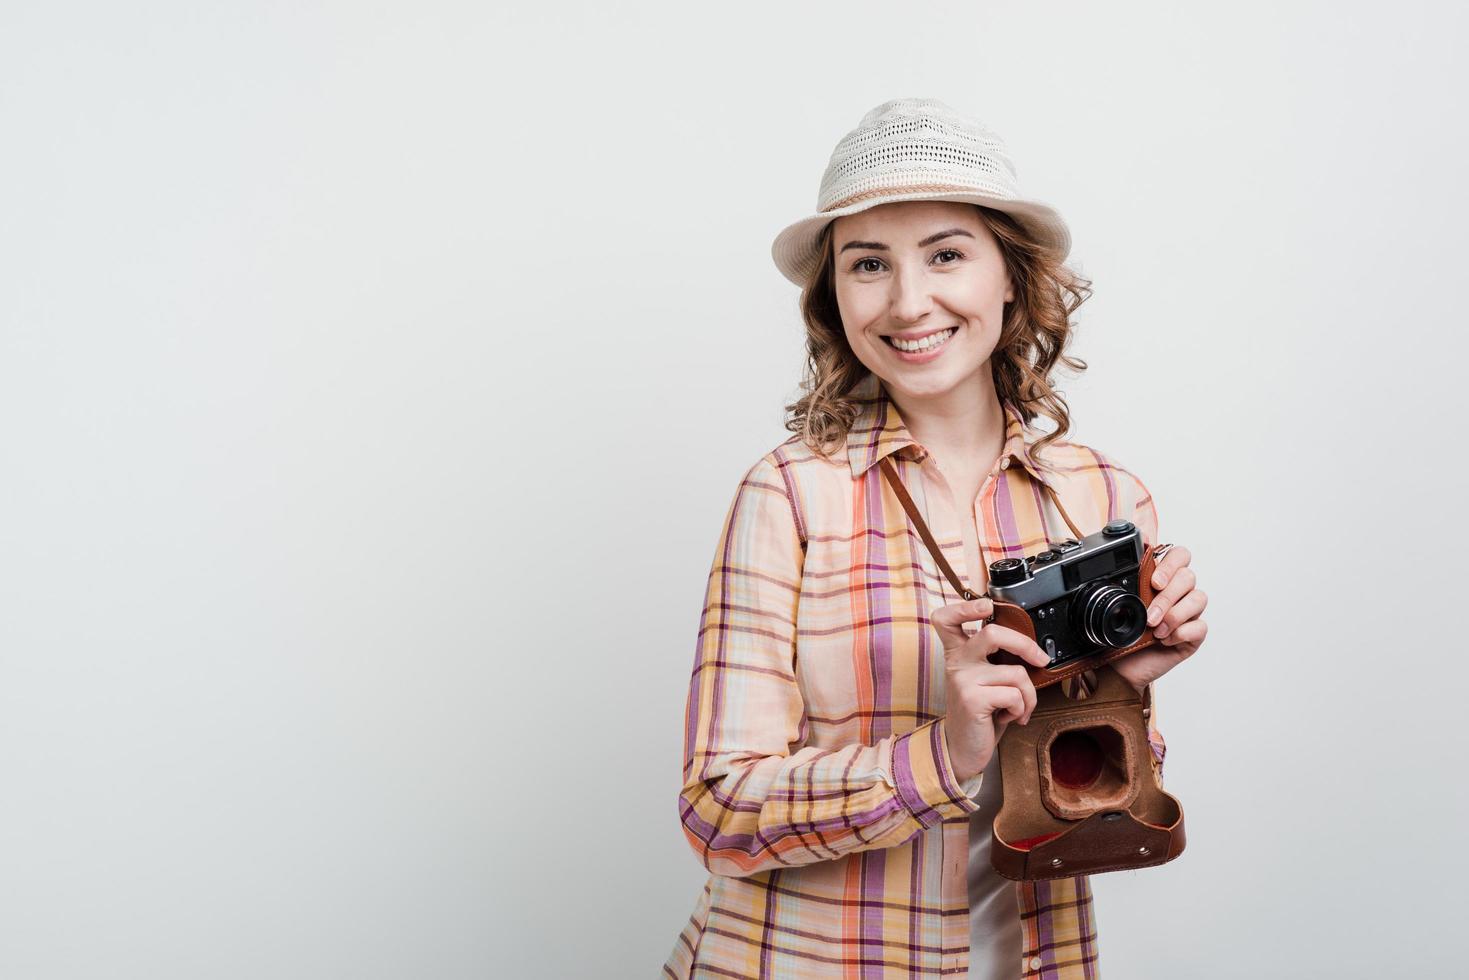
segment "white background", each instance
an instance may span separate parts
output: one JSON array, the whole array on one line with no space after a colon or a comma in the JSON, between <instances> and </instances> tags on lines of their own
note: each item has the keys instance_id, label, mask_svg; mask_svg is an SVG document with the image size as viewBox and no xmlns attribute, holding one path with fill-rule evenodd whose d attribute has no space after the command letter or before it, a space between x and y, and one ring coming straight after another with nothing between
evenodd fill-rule
<instances>
[{"instance_id":1,"label":"white background","mask_svg":"<svg viewBox=\"0 0 1469 980\"><path fill-rule=\"evenodd\" d=\"M780 408L796 395L802 349L795 292L768 260L773 233L811 210L830 148L870 107L895 96L935 96L984 119L1009 141L1025 191L1058 206L1074 230L1073 264L1094 281L1073 348L1092 368L1062 383L1081 440L1139 472L1157 498L1163 538L1187 544L1210 604L1205 648L1158 685L1170 788L1187 809L1188 851L1166 867L1094 878L1103 967L1110 978L1443 976L1456 967L1465 871L1464 584L1464 10L1448 3L519 4L417 3L6 3L0 16L0 975L17 978L654 977L704 881L677 823L683 701L708 568L723 515L745 468L786 436Z\"/></svg>"}]
</instances>

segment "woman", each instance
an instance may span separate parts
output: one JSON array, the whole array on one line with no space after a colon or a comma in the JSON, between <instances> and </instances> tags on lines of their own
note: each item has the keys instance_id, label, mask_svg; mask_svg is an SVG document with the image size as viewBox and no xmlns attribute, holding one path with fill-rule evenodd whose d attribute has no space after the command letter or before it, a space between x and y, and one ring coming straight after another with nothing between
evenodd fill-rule
<instances>
[{"instance_id":1,"label":"woman","mask_svg":"<svg viewBox=\"0 0 1469 980\"><path fill-rule=\"evenodd\" d=\"M1029 637L989 622L990 600L962 601L930 556L877 463L889 459L966 587L981 594L989 561L1031 554L1070 534L1041 485L1050 485L1085 534L1118 517L1133 520L1150 546L1158 540L1154 501L1139 478L1093 448L1065 441L1068 412L1049 375L1058 361L1080 370L1085 363L1064 355L1072 314L1090 286L1063 266L1070 235L1054 210L1019 195L1004 147L993 133L938 101L905 99L879 105L837 146L823 180L817 214L787 227L772 248L778 268L801 287L810 359L804 397L789 407L792 436L748 469L728 513L709 581L687 709L681 815L687 839L712 874L663 971L671 977L1098 977L1089 879L1014 882L995 875L988 858L990 823L1000 801L996 745L1009 723L1027 724L1037 696L1023 668L989 663L996 650L1045 666L1047 657ZM1175 545L1158 565L1149 620L1159 641L1110 665L1150 701L1153 681L1197 650L1207 632L1188 550ZM1152 711L1149 734L1159 779L1165 748ZM1056 422L1055 431L1040 438L1026 424L1040 414Z\"/></svg>"}]
</instances>

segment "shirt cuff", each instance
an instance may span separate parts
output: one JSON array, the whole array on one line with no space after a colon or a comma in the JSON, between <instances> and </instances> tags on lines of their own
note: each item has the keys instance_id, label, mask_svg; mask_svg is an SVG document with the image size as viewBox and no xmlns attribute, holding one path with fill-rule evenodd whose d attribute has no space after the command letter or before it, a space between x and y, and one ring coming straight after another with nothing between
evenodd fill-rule
<instances>
[{"instance_id":1,"label":"shirt cuff","mask_svg":"<svg viewBox=\"0 0 1469 980\"><path fill-rule=\"evenodd\" d=\"M895 788L900 799L918 821L927 828L943 820L965 817L978 810L979 806L964 789L954 774L949 753L944 719L940 718L898 737L894 742L892 764Z\"/></svg>"}]
</instances>

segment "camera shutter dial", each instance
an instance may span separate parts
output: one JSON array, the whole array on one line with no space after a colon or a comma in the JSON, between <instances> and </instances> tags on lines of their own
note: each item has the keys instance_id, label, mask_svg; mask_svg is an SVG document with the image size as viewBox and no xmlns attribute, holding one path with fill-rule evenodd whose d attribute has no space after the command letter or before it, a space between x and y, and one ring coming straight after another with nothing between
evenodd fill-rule
<instances>
[{"instance_id":1,"label":"camera shutter dial","mask_svg":"<svg viewBox=\"0 0 1469 980\"><path fill-rule=\"evenodd\" d=\"M992 586L1009 586L1023 582L1031 577L1029 568L1023 560L1012 558L1005 558L993 562L989 564L990 581Z\"/></svg>"}]
</instances>

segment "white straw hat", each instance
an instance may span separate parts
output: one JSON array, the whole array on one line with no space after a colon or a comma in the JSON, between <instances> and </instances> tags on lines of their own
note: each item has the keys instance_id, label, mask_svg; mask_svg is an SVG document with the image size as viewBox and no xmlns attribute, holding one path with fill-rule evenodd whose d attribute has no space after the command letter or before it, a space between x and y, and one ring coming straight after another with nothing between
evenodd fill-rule
<instances>
[{"instance_id":1,"label":"white straw hat","mask_svg":"<svg viewBox=\"0 0 1469 980\"><path fill-rule=\"evenodd\" d=\"M1016 170L999 135L936 99L905 98L888 101L870 110L836 146L820 183L816 214L791 224L779 233L772 244L772 257L785 278L804 288L818 267L817 241L823 228L836 218L894 201L929 200L969 202L1004 211L1015 217L1039 241L1055 248L1063 260L1070 249L1070 231L1055 209L1039 201L1020 196Z\"/></svg>"}]
</instances>

